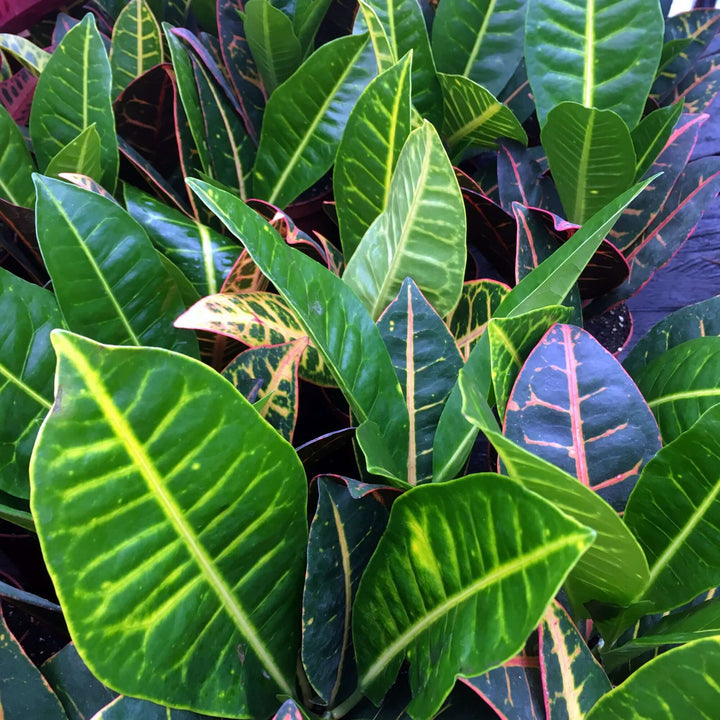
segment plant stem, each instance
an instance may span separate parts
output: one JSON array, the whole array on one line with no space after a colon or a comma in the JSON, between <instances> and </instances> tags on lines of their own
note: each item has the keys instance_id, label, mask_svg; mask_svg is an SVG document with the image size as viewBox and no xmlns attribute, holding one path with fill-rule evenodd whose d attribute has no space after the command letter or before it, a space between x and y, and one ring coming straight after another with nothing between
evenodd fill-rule
<instances>
[{"instance_id":1,"label":"plant stem","mask_svg":"<svg viewBox=\"0 0 720 720\"><path fill-rule=\"evenodd\" d=\"M331 720L338 720L348 713L363 698L363 694L359 686L352 694L352 695L339 705L334 708L330 714Z\"/></svg>"}]
</instances>

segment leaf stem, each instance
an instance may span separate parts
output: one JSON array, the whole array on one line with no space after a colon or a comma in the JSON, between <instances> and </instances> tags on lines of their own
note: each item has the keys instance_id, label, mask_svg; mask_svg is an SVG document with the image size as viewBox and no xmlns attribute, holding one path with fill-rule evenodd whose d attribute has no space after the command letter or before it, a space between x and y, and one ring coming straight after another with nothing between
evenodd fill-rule
<instances>
[{"instance_id":1,"label":"leaf stem","mask_svg":"<svg viewBox=\"0 0 720 720\"><path fill-rule=\"evenodd\" d=\"M343 717L358 704L364 695L359 686L352 694L352 695L339 705L334 708L330 714L330 718L333 720L338 720Z\"/></svg>"}]
</instances>

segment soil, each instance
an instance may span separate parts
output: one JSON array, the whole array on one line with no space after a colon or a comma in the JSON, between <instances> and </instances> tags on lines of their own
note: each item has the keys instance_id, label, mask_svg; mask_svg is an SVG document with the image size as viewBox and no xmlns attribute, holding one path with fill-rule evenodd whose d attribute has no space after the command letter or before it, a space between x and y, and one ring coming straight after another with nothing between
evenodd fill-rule
<instances>
[{"instance_id":1,"label":"soil","mask_svg":"<svg viewBox=\"0 0 720 720\"><path fill-rule=\"evenodd\" d=\"M625 303L621 303L603 314L584 321L584 327L591 334L610 352L614 354L619 352L627 342L632 332L633 324L631 315Z\"/></svg>"}]
</instances>

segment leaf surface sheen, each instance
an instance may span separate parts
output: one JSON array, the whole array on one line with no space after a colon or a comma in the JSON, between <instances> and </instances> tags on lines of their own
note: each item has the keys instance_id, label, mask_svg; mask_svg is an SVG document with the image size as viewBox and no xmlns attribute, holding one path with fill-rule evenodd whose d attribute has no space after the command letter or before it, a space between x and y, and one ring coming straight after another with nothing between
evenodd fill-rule
<instances>
[{"instance_id":1,"label":"leaf surface sheen","mask_svg":"<svg viewBox=\"0 0 720 720\"><path fill-rule=\"evenodd\" d=\"M51 177L60 177L61 173L70 173L87 176L100 186L102 178L101 141L94 122L62 149L51 159L44 173Z\"/></svg>"},{"instance_id":2,"label":"leaf surface sheen","mask_svg":"<svg viewBox=\"0 0 720 720\"><path fill-rule=\"evenodd\" d=\"M0 156L0 196L5 200L14 205L29 208L33 206L35 195L34 187L32 183L32 174L35 170L35 166L22 135L10 114L4 106L0 105L0 146L2 150Z\"/></svg>"}]
</instances>

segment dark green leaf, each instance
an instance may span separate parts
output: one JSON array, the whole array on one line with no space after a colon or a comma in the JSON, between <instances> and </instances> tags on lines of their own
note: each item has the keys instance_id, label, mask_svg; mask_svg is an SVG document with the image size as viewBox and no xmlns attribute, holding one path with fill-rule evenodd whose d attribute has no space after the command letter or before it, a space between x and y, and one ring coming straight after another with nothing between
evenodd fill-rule
<instances>
[{"instance_id":1,"label":"dark green leaf","mask_svg":"<svg viewBox=\"0 0 720 720\"><path fill-rule=\"evenodd\" d=\"M660 108L652 112L640 122L631 134L636 157L635 181L640 180L644 174L648 171L670 138L682 112L683 102L679 102L674 105Z\"/></svg>"},{"instance_id":2,"label":"dark green leaf","mask_svg":"<svg viewBox=\"0 0 720 720\"><path fill-rule=\"evenodd\" d=\"M45 171L46 176L59 178L61 173L70 173L86 176L100 184L102 179L101 140L94 122L63 148L50 160Z\"/></svg>"},{"instance_id":3,"label":"dark green leaf","mask_svg":"<svg viewBox=\"0 0 720 720\"><path fill-rule=\"evenodd\" d=\"M34 187L32 183L32 174L35 170L35 166L23 137L13 119L4 106L0 105L0 147L2 151L0 158L0 193L3 199L14 205L29 208L33 207L35 196Z\"/></svg>"},{"instance_id":4,"label":"dark green leaf","mask_svg":"<svg viewBox=\"0 0 720 720\"><path fill-rule=\"evenodd\" d=\"M303 56L307 55L312 49L314 39L316 33L320 27L327 12L331 4L332 0L297 0L295 12L293 20L293 27L296 35L299 41Z\"/></svg>"}]
</instances>

